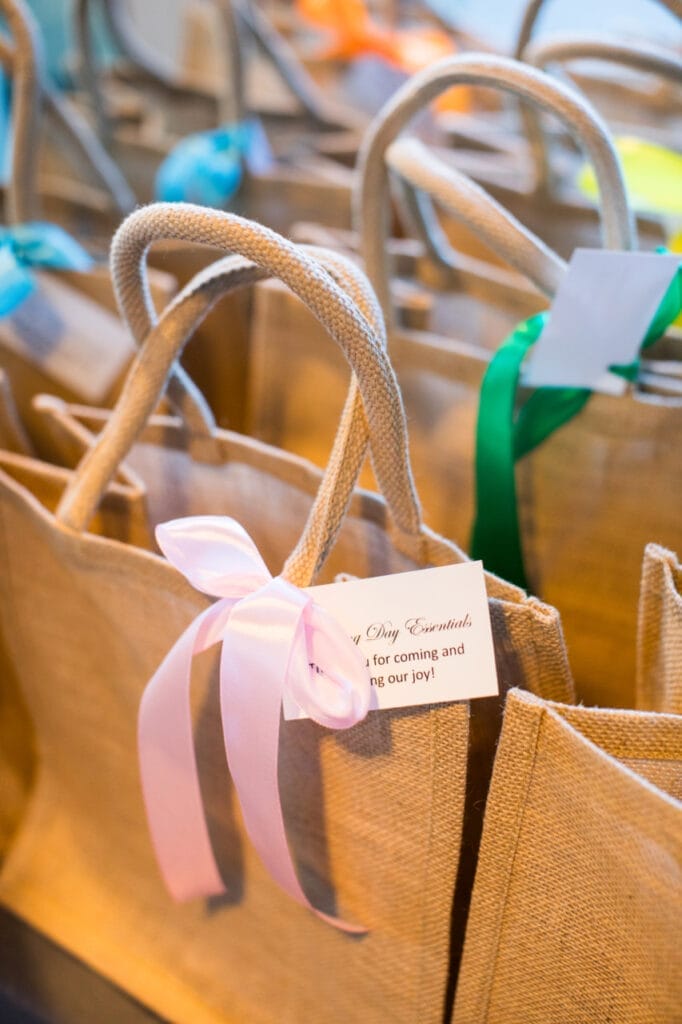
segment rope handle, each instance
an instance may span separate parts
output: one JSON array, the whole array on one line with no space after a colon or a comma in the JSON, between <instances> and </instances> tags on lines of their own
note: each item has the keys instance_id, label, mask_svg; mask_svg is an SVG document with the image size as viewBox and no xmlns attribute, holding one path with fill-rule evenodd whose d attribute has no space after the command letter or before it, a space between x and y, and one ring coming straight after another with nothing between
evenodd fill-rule
<instances>
[{"instance_id":1,"label":"rope handle","mask_svg":"<svg viewBox=\"0 0 682 1024\"><path fill-rule=\"evenodd\" d=\"M213 0L220 15L221 36L220 44L227 54L228 79L221 94L219 118L225 123L239 123L246 117L244 69L241 34L250 37L309 117L319 125L334 128L357 126L358 120L353 114L330 103L300 62L292 49L275 29L266 15L248 0ZM168 89L185 91L189 88L181 81L173 68L141 40L125 0L76 0L74 7L74 27L79 50L83 58L83 77L89 93L92 97L100 134L110 138L113 129L108 116L99 78L89 25L89 13L97 2L102 8L108 28L117 46L131 64L151 81Z\"/></svg>"},{"instance_id":2,"label":"rope handle","mask_svg":"<svg viewBox=\"0 0 682 1024\"><path fill-rule=\"evenodd\" d=\"M236 253L196 276L172 303L146 337L139 356L127 380L114 412L97 442L78 467L60 503L56 518L64 525L77 530L85 530L107 484L139 434L162 393L174 361L195 328L197 320L226 291L225 276L231 276L230 288L253 279L254 272L279 277L300 297L343 350L355 374L325 475L303 535L285 568L286 576L300 585L307 584L324 562L339 528L371 438L376 476L400 531L415 538L422 534L421 516L409 464L405 418L396 378L387 356L380 311L361 271L338 254L317 253L314 257L272 231L234 215L183 204L157 204L132 213L117 232L112 247L112 270L121 309L134 308L128 297L139 287L146 250L153 241L175 230L173 235ZM360 295L366 316L334 275Z\"/></svg>"},{"instance_id":3,"label":"rope handle","mask_svg":"<svg viewBox=\"0 0 682 1024\"><path fill-rule=\"evenodd\" d=\"M586 152L594 167L601 200L600 213L604 246L627 251L636 246L636 234L619 159L603 121L584 99L569 88L531 67L506 58L483 55L460 55L442 60L414 76L397 91L370 126L359 152L353 200L354 223L359 235L366 271L374 287L387 319L391 316L387 255L389 174L385 158L388 148L417 113L441 93L455 85L473 85L494 87L517 96L558 117Z\"/></svg>"},{"instance_id":4,"label":"rope handle","mask_svg":"<svg viewBox=\"0 0 682 1024\"><path fill-rule=\"evenodd\" d=\"M440 158L417 138L402 137L391 144L386 152L386 163L405 188L405 198L409 207L418 203L420 207L414 219L417 230L422 222L427 229L423 240L436 260L452 270L457 270L458 259L437 219L431 203L423 203L423 196L427 196L472 231L488 246L502 256L509 265L515 267L544 294L550 298L554 295L566 266L563 260L479 185L463 173Z\"/></svg>"}]
</instances>

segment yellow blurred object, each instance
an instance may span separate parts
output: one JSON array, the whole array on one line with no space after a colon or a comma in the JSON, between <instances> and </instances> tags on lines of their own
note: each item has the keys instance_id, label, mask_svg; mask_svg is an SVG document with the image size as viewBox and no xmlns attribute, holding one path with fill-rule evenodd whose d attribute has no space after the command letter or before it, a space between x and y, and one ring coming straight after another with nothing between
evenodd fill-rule
<instances>
[{"instance_id":1,"label":"yellow blurred object","mask_svg":"<svg viewBox=\"0 0 682 1024\"><path fill-rule=\"evenodd\" d=\"M637 211L653 213L665 218L682 218L682 155L659 145L635 137L625 136L615 139L616 149L621 161L631 205ZM583 194L592 200L597 197L596 181L591 167L583 166L578 176L577 183Z\"/></svg>"},{"instance_id":2,"label":"yellow blurred object","mask_svg":"<svg viewBox=\"0 0 682 1024\"><path fill-rule=\"evenodd\" d=\"M296 0L296 9L301 18L331 34L331 40L321 56L328 59L349 60L368 55L378 56L405 73L412 74L455 52L456 48L453 41L445 32L428 26L397 29L381 26L371 17L363 0ZM459 87L446 93L435 102L437 111L462 112L472 109L470 92L467 88Z\"/></svg>"}]
</instances>

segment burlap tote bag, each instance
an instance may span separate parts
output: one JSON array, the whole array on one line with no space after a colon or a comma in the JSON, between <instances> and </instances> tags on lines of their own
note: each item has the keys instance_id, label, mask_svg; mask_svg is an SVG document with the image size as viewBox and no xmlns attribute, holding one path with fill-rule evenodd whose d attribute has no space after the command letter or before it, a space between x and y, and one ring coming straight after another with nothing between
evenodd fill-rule
<instances>
[{"instance_id":1,"label":"burlap tote bag","mask_svg":"<svg viewBox=\"0 0 682 1024\"><path fill-rule=\"evenodd\" d=\"M210 197L200 164L181 197L213 206L224 206L285 231L294 220L316 217L322 209L331 225L349 226L352 174L349 166L358 145L355 113L332 104L314 84L260 12L249 4L218 3L219 40L227 60L225 81L217 94L186 82L174 66L167 66L141 42L124 3L119 0L105 0L101 3L112 33L132 69L138 97L151 96L132 120L124 110L116 116L116 86L96 67L88 27L88 12L93 0L81 0L74 6L88 100L93 98L99 133L133 185L138 200L149 201L157 196L156 182L160 164L185 137L199 132L217 136L222 128L245 124L252 115L259 117L261 142L243 153L243 179L235 195L225 197L224 203ZM246 68L253 46L260 53L271 82L270 92L295 98L295 105L263 112L246 91Z\"/></svg>"},{"instance_id":2,"label":"burlap tote bag","mask_svg":"<svg viewBox=\"0 0 682 1024\"><path fill-rule=\"evenodd\" d=\"M646 547L643 565L638 616L637 655L637 707L642 710L682 714L682 572L677 555L656 544L651 544Z\"/></svg>"},{"instance_id":3,"label":"burlap tote bag","mask_svg":"<svg viewBox=\"0 0 682 1024\"><path fill-rule=\"evenodd\" d=\"M11 178L5 190L4 272L1 284L3 313L0 323L0 363L11 382L19 410L29 426L33 425L30 401L37 392L48 390L68 399L101 403L112 402L134 349L115 312L115 300L107 265L97 262L97 235L107 222L109 231L129 205L119 173L75 111L45 83L41 40L29 9L19 0L4 0L0 7L13 39L0 38L0 56L11 73L13 82L12 111L13 133ZM61 131L59 137L65 144L65 156L71 163L71 195L60 188L67 172L45 167L43 158L50 150L45 129L50 123ZM95 177L107 192L108 206L88 203L88 184L82 187L83 196L77 203L73 170ZM156 302L166 303L176 288L170 274L155 270L150 280ZM32 280L34 292L13 297L17 267ZM64 236L60 229L79 232L78 238Z\"/></svg>"},{"instance_id":4,"label":"burlap tote bag","mask_svg":"<svg viewBox=\"0 0 682 1024\"><path fill-rule=\"evenodd\" d=\"M134 214L116 238L114 264L123 308L136 334L148 335L142 355L102 436L75 473L25 460L13 472L3 467L1 504L7 571L2 592L2 629L34 722L40 769L29 806L0 878L0 899L16 913L171 1021L332 1021L441 1021L448 966L449 921L461 830L467 753L467 706L451 705L372 716L342 738L306 721L283 726L280 774L288 833L302 882L315 905L370 928L365 939L348 937L291 901L271 880L250 848L227 787L210 665L202 658L196 670L197 750L210 829L230 896L175 906L161 883L145 823L135 752L135 726L140 696L150 676L188 623L209 604L144 544L129 502L104 487L123 455L139 471L149 504L148 540L159 511L165 517L204 512L233 516L244 523L275 573L288 555L286 577L306 584L330 556L318 578L395 571L464 557L422 526L406 459L405 426L392 372L382 351L380 317L362 282L334 256L328 266L363 304L367 317L319 265L264 228L216 212L162 207ZM145 249L155 237L167 237L170 223L182 236L239 251L254 262L257 269L229 260L215 274L243 280L265 271L279 274L313 307L351 358L368 413L365 421L354 388L326 477L303 460L218 430L211 435L222 464L198 465L187 454L187 433L166 418L145 428L184 337L216 295L215 276L208 272L169 309L157 326L139 275ZM500 677L567 700L571 690L557 617L553 611L493 578L488 581ZM351 492L371 430L376 472L393 513L375 496ZM336 545L328 551L348 504Z\"/></svg>"},{"instance_id":5,"label":"burlap tote bag","mask_svg":"<svg viewBox=\"0 0 682 1024\"><path fill-rule=\"evenodd\" d=\"M517 465L517 489L522 536L531 589L561 609L573 669L582 698L590 703L635 707L634 681L636 613L641 553L652 537L676 551L680 545L675 486L677 457L674 440L680 410L679 395L649 392L644 381L621 399L594 394L581 413ZM375 164L375 176L364 175L365 203L357 208L365 212L387 169L378 156L391 142L409 115L397 96L394 122L367 144L362 158ZM616 167L608 186L618 191L608 209L612 247L626 250L637 244L629 223L622 183ZM481 377L469 393L471 419L465 435L470 440L457 452L449 448L450 472L456 475L462 466L470 475L459 493L473 498L473 436ZM381 237L364 219L366 268L381 300L386 304L388 292ZM472 372L476 362L468 355L453 374L453 380L467 381L466 365ZM448 181L436 166L440 199L447 196ZM428 97L436 94L435 80L423 90ZM410 412L409 391L405 387L406 405ZM479 230L488 232L485 224L479 220ZM414 453L419 467L419 450Z\"/></svg>"},{"instance_id":6,"label":"burlap tote bag","mask_svg":"<svg viewBox=\"0 0 682 1024\"><path fill-rule=\"evenodd\" d=\"M90 252L105 254L113 231L123 216L133 209L136 200L121 173L71 101L51 85L46 68L45 45L39 26L25 0L3 0L1 8L8 34L0 36L0 60L12 86L12 150L10 181L6 183L3 198L5 219L11 223L35 220L38 213L63 227L85 244Z\"/></svg>"},{"instance_id":7,"label":"burlap tote bag","mask_svg":"<svg viewBox=\"0 0 682 1024\"><path fill-rule=\"evenodd\" d=\"M678 1019L682 997L679 943L682 841L682 720L680 716L563 706L517 691L510 692L487 805L481 849L452 1024L502 1024L617 1020L623 1024L667 1024Z\"/></svg>"}]
</instances>

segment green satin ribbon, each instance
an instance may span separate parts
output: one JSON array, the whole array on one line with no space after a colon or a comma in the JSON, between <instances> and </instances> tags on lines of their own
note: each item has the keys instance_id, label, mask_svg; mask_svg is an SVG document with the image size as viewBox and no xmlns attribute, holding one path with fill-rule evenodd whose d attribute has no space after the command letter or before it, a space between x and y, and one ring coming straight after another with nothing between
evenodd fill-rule
<instances>
[{"instance_id":1,"label":"green satin ribbon","mask_svg":"<svg viewBox=\"0 0 682 1024\"><path fill-rule=\"evenodd\" d=\"M476 437L476 513L471 542L472 557L483 561L486 568L526 590L530 590L524 564L515 480L515 462L530 452L582 410L592 394L591 389L542 387L535 390L521 406L517 407L517 396L522 364L529 350L538 339L548 319L548 313L540 313L520 324L505 341L493 357L485 374L481 388ZM682 267L674 277L654 317L641 347L645 349L659 339L678 316L682 308ZM631 381L637 379L639 364L639 358L631 364L609 367L611 371Z\"/></svg>"}]
</instances>

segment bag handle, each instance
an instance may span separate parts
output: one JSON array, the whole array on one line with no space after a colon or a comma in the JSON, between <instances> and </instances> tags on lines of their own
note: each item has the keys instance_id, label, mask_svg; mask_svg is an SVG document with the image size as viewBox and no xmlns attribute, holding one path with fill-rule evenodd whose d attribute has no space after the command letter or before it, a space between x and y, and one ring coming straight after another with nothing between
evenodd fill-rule
<instances>
[{"instance_id":1,"label":"bag handle","mask_svg":"<svg viewBox=\"0 0 682 1024\"><path fill-rule=\"evenodd\" d=\"M97 3L102 11L106 27L116 47L136 70L151 82L171 91L198 93L179 79L172 63L156 52L141 39L138 31L131 18L128 5L120 0L74 0L72 20L76 49L80 57L80 74L83 84L92 104L98 134L108 145L112 142L113 126L101 85L90 17ZM199 90L198 95L205 95Z\"/></svg>"},{"instance_id":2,"label":"bag handle","mask_svg":"<svg viewBox=\"0 0 682 1024\"><path fill-rule=\"evenodd\" d=\"M292 47L274 27L264 11L251 0L216 0L223 10L232 7L238 20L238 24L247 30L260 50L267 58L308 117L320 126L332 129L364 127L365 120L351 109L329 100L301 63Z\"/></svg>"},{"instance_id":3,"label":"bag handle","mask_svg":"<svg viewBox=\"0 0 682 1024\"><path fill-rule=\"evenodd\" d=\"M120 213L127 212L136 204L134 198L118 169L85 123L67 101L41 81L42 43L38 26L30 10L22 0L0 0L0 13L5 17L14 41L13 47L0 32L0 60L13 71L14 85L13 101L15 132L13 152L12 178L8 192L8 221L12 224L35 220L37 201L37 158L41 99L47 104L66 137L77 144L90 164L104 182L112 185L111 192ZM179 364L173 371L169 385L169 397L186 424L198 454L211 458L212 436L215 426L214 418L202 394ZM149 313L152 323L156 320L153 304L149 295ZM145 334L134 334L139 346Z\"/></svg>"},{"instance_id":4,"label":"bag handle","mask_svg":"<svg viewBox=\"0 0 682 1024\"><path fill-rule=\"evenodd\" d=\"M524 12L513 54L514 58L518 60L524 59L524 55L536 27L539 16L547 0L530 0ZM682 0L655 0L657 5L667 10L678 19L682 18Z\"/></svg>"},{"instance_id":5,"label":"bag handle","mask_svg":"<svg viewBox=\"0 0 682 1024\"><path fill-rule=\"evenodd\" d=\"M167 234L169 220L180 229L185 239L232 251L287 283L324 325L349 360L358 380L354 379L329 465L301 541L285 569L293 582L309 582L326 557L348 503L371 435L376 475L400 530L418 539L423 529L409 463L405 420L397 382L381 336L319 261L268 229L231 214L183 204L158 204L133 213L117 232L112 247L113 274L122 308L126 307L125 297L135 285L146 249L157 236ZM61 500L56 516L63 525L76 530L85 529L107 484L156 405L173 362L195 326L197 311L206 305L200 291L213 283L206 271L191 282L163 314L156 328L149 334L108 423L94 447L82 460ZM337 254L331 254L332 265L340 267L360 285L362 273ZM166 327L168 318L178 306L183 310L175 337ZM380 314L367 285L363 283L367 309L374 308L373 319L380 324ZM239 259L236 269L243 268L243 259ZM357 393L361 391L365 413Z\"/></svg>"},{"instance_id":6,"label":"bag handle","mask_svg":"<svg viewBox=\"0 0 682 1024\"><path fill-rule=\"evenodd\" d=\"M289 45L274 28L266 15L248 0L214 0L221 17L222 43L228 55L228 81L221 99L220 117L227 123L244 120L245 114L243 61L240 33L248 34L275 69L281 79L310 119L321 126L333 127L356 126L360 122L351 112L330 103L302 65ZM111 128L96 68L96 63L89 26L89 14L94 2L99 2L103 10L108 28L117 46L129 61L152 81L169 89L187 89L170 66L141 41L124 0L76 0L74 10L76 39L83 61L84 80L93 100L99 130L106 138L111 136Z\"/></svg>"},{"instance_id":7,"label":"bag handle","mask_svg":"<svg viewBox=\"0 0 682 1024\"><path fill-rule=\"evenodd\" d=\"M206 222L195 217L190 221L183 214L185 204L158 204L138 212L139 222L135 221L135 231L131 236L128 259L121 258L118 250L112 250L112 273L119 311L138 347L142 346L158 320L148 281L146 260L149 247L155 243L173 241L189 242L200 245L212 245L223 251L227 244L221 233L220 223L215 224L209 216L216 211L207 211ZM195 455L209 461L221 461L219 444L214 439L216 424L204 396L178 362L169 375L168 396L186 424L195 443ZM337 266L337 273L345 275L342 285L352 296L385 344L385 329L382 315L374 298L369 303L354 279L348 277L346 260ZM328 253L325 259L328 267L332 258Z\"/></svg>"},{"instance_id":8,"label":"bag handle","mask_svg":"<svg viewBox=\"0 0 682 1024\"><path fill-rule=\"evenodd\" d=\"M76 161L89 168L112 199L115 210L122 214L129 212L136 204L133 195L120 171L89 127L72 105L47 83L43 70L44 65L43 44L39 27L30 9L23 0L0 0L0 14L5 18L12 40L0 33L0 60L13 80L13 116L14 134L12 158L12 173L7 195L7 220L14 225L36 219L38 204L38 159L42 109L50 116L64 146L71 150Z\"/></svg>"},{"instance_id":9,"label":"bag handle","mask_svg":"<svg viewBox=\"0 0 682 1024\"><path fill-rule=\"evenodd\" d=\"M422 196L427 196L470 229L486 244L533 283L548 298L554 295L567 265L561 258L480 186L466 175L443 160L416 138L403 137L393 142L386 151L386 163L405 187L405 200L414 214L415 227L423 224L426 229L424 239L432 256L439 262L453 270L457 269L458 258L439 223L430 203L423 203Z\"/></svg>"},{"instance_id":10,"label":"bag handle","mask_svg":"<svg viewBox=\"0 0 682 1024\"><path fill-rule=\"evenodd\" d=\"M538 42L530 43L523 52L523 60L542 71L551 63L567 63L577 59L587 59L611 63L645 73L653 74L661 78L678 84L682 83L682 65L678 54L653 44L623 42L616 37L604 35L561 34ZM535 167L536 185L539 190L548 190L550 183L550 168L548 156L548 144L536 111L523 105L522 116Z\"/></svg>"},{"instance_id":11,"label":"bag handle","mask_svg":"<svg viewBox=\"0 0 682 1024\"><path fill-rule=\"evenodd\" d=\"M602 204L600 210L603 240L606 247L627 250L636 247L636 234L632 214L629 208L621 166L603 121L584 99L565 86L533 68L507 58L484 55L461 55L442 60L414 76L397 91L370 126L361 146L357 164L358 169L353 197L354 223L360 237L365 267L387 318L391 315L388 268L386 256L388 227L388 170L385 160L386 151L402 130L420 110L445 90L460 84L494 87L528 101L558 117L586 152L594 166Z\"/></svg>"}]
</instances>

